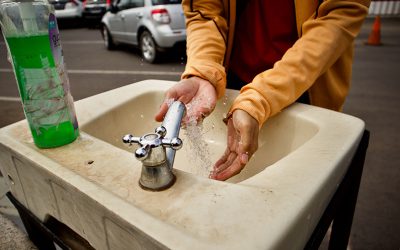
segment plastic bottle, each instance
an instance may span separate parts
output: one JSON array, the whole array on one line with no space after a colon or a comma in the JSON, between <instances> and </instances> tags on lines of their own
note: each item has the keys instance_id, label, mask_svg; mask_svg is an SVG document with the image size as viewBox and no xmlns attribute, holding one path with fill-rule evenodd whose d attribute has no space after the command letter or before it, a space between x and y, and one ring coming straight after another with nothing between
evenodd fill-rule
<instances>
[{"instance_id":1,"label":"plastic bottle","mask_svg":"<svg viewBox=\"0 0 400 250\"><path fill-rule=\"evenodd\" d=\"M48 148L62 146L75 140L79 135L78 125L73 104L73 99L70 93L68 77L65 68L57 23L53 7L45 0L21 0L17 1L5 0L0 0L0 21L2 32L5 38L9 54L9 59L13 66L25 114L31 130L34 142L39 148Z\"/></svg>"}]
</instances>

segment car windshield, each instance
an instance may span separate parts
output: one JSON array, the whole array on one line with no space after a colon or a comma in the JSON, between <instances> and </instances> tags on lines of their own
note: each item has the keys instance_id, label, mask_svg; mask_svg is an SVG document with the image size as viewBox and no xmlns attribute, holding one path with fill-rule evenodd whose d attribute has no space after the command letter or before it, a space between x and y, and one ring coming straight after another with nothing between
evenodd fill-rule
<instances>
[{"instance_id":1,"label":"car windshield","mask_svg":"<svg viewBox=\"0 0 400 250\"><path fill-rule=\"evenodd\" d=\"M152 0L152 4L155 5L173 4L180 4L182 0Z\"/></svg>"}]
</instances>

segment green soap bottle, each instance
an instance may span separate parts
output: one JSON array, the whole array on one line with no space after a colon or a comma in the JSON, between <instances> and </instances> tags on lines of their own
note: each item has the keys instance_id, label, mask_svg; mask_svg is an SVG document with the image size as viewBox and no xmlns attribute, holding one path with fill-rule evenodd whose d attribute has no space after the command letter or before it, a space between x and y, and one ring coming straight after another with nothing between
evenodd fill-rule
<instances>
[{"instance_id":1,"label":"green soap bottle","mask_svg":"<svg viewBox=\"0 0 400 250\"><path fill-rule=\"evenodd\" d=\"M5 0L0 0L0 23L8 48L10 60L13 66L21 97L25 115L29 124L35 145L41 148L50 148L65 145L75 140L79 135L78 125L75 113L73 99L70 92L68 77L65 68L57 23L52 6L45 0L21 0L17 1Z\"/></svg>"}]
</instances>

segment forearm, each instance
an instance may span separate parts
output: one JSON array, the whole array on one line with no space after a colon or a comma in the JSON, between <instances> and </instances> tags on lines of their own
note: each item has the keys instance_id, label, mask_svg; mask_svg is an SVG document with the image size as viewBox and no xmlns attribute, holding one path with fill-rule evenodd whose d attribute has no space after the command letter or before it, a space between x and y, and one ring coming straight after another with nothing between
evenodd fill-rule
<instances>
[{"instance_id":1,"label":"forearm","mask_svg":"<svg viewBox=\"0 0 400 250\"><path fill-rule=\"evenodd\" d=\"M285 107L296 101L307 89L309 89L319 76L325 73L352 44L361 27L363 21L367 13L368 0L361 3L354 1L331 1L327 0L320 6L318 18L312 17L302 25L302 36L296 42L293 47L288 50L280 61L277 62L272 69L263 72L255 77L251 83L242 88L240 96L235 101L230 111L241 109L246 111L262 124L270 117L281 111Z\"/></svg>"},{"instance_id":2,"label":"forearm","mask_svg":"<svg viewBox=\"0 0 400 250\"><path fill-rule=\"evenodd\" d=\"M225 70L223 66L223 62L226 48L225 41L228 30L226 21L223 16L224 8L222 1L193 1L183 0L182 5L186 17L187 35L187 64L184 72L181 78L187 78L191 76L197 76L206 80L213 84L220 98L224 94L226 82L225 77Z\"/></svg>"}]
</instances>

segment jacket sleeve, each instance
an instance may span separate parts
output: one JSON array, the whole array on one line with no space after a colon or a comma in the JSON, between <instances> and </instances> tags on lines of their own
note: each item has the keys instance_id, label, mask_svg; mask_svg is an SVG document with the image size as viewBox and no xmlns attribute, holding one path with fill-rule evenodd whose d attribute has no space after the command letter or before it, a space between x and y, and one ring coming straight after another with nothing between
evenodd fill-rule
<instances>
[{"instance_id":1,"label":"jacket sleeve","mask_svg":"<svg viewBox=\"0 0 400 250\"><path fill-rule=\"evenodd\" d=\"M353 0L344 1L334 0L324 0L318 10L318 16L313 15L302 24L302 35L296 42L272 68L257 75L251 83L242 88L240 94L234 102L230 110L230 114L237 109L245 110L259 122L260 126L270 117L278 113L284 108L297 100L304 92L308 90L315 81L320 76L337 61L340 56L351 46L361 27L368 10L369 1Z\"/></svg>"},{"instance_id":2,"label":"jacket sleeve","mask_svg":"<svg viewBox=\"0 0 400 250\"><path fill-rule=\"evenodd\" d=\"M193 76L197 76L209 81L216 89L218 98L222 97L225 91L226 81L225 71L223 64L226 48L225 42L227 38L227 21L224 17L225 10L222 0L183 0L182 4L186 19L187 35L187 55L188 59L184 73L182 74L182 78L187 78Z\"/></svg>"}]
</instances>

